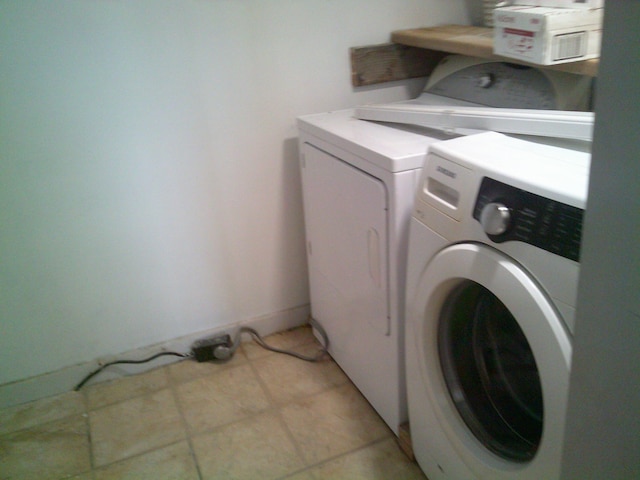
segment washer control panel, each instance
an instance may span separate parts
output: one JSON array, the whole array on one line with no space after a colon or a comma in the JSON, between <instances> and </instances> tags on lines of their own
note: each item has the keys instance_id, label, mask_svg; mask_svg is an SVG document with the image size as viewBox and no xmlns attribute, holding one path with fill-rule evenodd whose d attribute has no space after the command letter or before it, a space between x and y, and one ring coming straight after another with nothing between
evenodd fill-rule
<instances>
[{"instance_id":1,"label":"washer control panel","mask_svg":"<svg viewBox=\"0 0 640 480\"><path fill-rule=\"evenodd\" d=\"M521 241L577 262L579 258L583 218L583 210L572 206L537 195L503 183L485 176L482 181L473 211L473 218L479 221L488 237L494 242Z\"/></svg>"}]
</instances>

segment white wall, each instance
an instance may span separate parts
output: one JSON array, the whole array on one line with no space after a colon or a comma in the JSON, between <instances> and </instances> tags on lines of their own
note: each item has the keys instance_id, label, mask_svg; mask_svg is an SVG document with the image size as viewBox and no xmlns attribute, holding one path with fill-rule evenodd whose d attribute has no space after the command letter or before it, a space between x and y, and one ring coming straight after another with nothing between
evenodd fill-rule
<instances>
[{"instance_id":1,"label":"white wall","mask_svg":"<svg viewBox=\"0 0 640 480\"><path fill-rule=\"evenodd\" d=\"M308 304L300 182L298 176L295 117L302 114L415 96L423 82L413 81L353 90L350 84L348 47L387 42L391 30L451 22L470 23L464 0L147 0L127 1L69 0L62 2L25 0L0 2L0 296L0 385L171 339Z\"/></svg>"},{"instance_id":2,"label":"white wall","mask_svg":"<svg viewBox=\"0 0 640 480\"><path fill-rule=\"evenodd\" d=\"M606 3L602 52L595 105L596 117L588 206L585 218L580 280L563 470L562 479L588 480L592 479L623 480L640 478L640 152L638 133L640 123L640 63L638 59L638 30L640 26L640 3L635 0L615 0Z\"/></svg>"}]
</instances>

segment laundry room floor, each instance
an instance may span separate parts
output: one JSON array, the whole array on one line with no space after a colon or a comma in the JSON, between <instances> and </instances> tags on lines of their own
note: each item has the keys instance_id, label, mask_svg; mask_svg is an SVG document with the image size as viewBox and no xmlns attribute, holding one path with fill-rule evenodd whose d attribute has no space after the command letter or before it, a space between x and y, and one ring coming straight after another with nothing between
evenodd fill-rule
<instances>
[{"instance_id":1,"label":"laundry room floor","mask_svg":"<svg viewBox=\"0 0 640 480\"><path fill-rule=\"evenodd\" d=\"M232 360L224 364L198 363L192 360L185 360L141 374L85 387L79 392L71 392L0 411L0 479L74 479L79 480L142 479L289 479L293 480L336 479L426 479L415 462L411 462L399 448L394 435L331 358L313 364L262 349L254 343L244 343ZM317 351L318 344L307 326L266 337L270 345L311 355Z\"/></svg>"}]
</instances>

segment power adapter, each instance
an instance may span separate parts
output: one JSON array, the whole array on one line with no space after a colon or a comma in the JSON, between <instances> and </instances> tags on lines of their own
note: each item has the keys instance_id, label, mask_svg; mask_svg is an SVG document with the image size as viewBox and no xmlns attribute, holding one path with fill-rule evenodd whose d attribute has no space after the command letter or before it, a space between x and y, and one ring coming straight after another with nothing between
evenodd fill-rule
<instances>
[{"instance_id":1,"label":"power adapter","mask_svg":"<svg viewBox=\"0 0 640 480\"><path fill-rule=\"evenodd\" d=\"M198 362L204 362L216 360L227 360L231 358L234 352L233 345L230 335L226 334L224 335L207 338L195 341L192 346L191 350L194 357Z\"/></svg>"}]
</instances>

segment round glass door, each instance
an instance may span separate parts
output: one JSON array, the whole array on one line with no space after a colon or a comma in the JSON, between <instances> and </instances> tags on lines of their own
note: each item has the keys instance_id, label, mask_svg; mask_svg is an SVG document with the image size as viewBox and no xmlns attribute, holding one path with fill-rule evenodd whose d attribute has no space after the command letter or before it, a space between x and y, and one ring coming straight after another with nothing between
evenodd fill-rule
<instances>
[{"instance_id":1,"label":"round glass door","mask_svg":"<svg viewBox=\"0 0 640 480\"><path fill-rule=\"evenodd\" d=\"M447 388L460 415L470 430L490 451L504 459L517 462L528 462L535 456L541 441L543 426L543 406L541 382L536 362L529 344L517 321L501 301L487 289L474 281L466 280L455 287L449 294L441 311L438 332L438 352Z\"/></svg>"}]
</instances>

